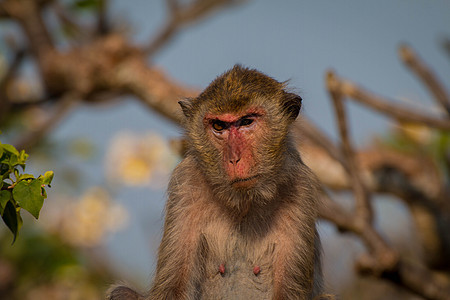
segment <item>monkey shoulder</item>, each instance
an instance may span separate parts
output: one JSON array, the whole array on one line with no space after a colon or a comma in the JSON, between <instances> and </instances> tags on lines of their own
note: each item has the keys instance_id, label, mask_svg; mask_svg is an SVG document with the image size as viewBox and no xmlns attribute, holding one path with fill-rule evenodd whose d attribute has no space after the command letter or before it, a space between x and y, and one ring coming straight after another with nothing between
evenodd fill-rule
<instances>
[{"instance_id":1,"label":"monkey shoulder","mask_svg":"<svg viewBox=\"0 0 450 300\"><path fill-rule=\"evenodd\" d=\"M172 173L168 187L169 197L171 192L179 193L180 192L187 191L188 189L192 189L193 185L193 180L195 180L199 185L202 181L203 177L195 166L195 163L192 157L188 156L181 161L176 167Z\"/></svg>"},{"instance_id":2,"label":"monkey shoulder","mask_svg":"<svg viewBox=\"0 0 450 300\"><path fill-rule=\"evenodd\" d=\"M294 198L303 202L308 201L313 206L317 201L319 190L320 184L318 179L312 171L303 161L297 151L296 155L292 156L290 160L288 160L289 169L287 171L290 177L290 180L287 180L288 184L287 191L292 191L295 197Z\"/></svg>"},{"instance_id":3,"label":"monkey shoulder","mask_svg":"<svg viewBox=\"0 0 450 300\"><path fill-rule=\"evenodd\" d=\"M187 209L186 213L201 205L208 197L208 188L203 175L196 166L196 163L192 157L188 156L182 160L174 170L171 176L168 188L168 197L166 209L168 210L181 209Z\"/></svg>"}]
</instances>

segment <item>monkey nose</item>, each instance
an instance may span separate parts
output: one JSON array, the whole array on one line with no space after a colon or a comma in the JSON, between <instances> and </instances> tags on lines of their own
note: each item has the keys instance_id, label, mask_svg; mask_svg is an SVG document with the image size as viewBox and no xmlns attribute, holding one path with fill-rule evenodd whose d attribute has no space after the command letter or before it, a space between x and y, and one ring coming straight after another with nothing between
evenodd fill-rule
<instances>
[{"instance_id":1,"label":"monkey nose","mask_svg":"<svg viewBox=\"0 0 450 300\"><path fill-rule=\"evenodd\" d=\"M236 159L230 159L230 161L229 162L233 165L235 165L242 159L238 158Z\"/></svg>"}]
</instances>

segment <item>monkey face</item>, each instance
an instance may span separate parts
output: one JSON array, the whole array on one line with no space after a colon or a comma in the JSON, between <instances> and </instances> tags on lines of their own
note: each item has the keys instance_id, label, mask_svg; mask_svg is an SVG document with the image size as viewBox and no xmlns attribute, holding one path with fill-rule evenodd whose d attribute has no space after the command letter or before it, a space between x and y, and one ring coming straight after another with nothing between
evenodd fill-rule
<instances>
[{"instance_id":1,"label":"monkey face","mask_svg":"<svg viewBox=\"0 0 450 300\"><path fill-rule=\"evenodd\" d=\"M209 139L220 156L221 154L222 167L226 174L231 185L235 187L253 187L261 176L258 172L257 163L258 162L256 150L263 132L263 128L266 127L264 118L266 114L265 110L260 107L251 107L241 113L231 113L217 114L207 113L203 120L204 128Z\"/></svg>"},{"instance_id":2,"label":"monkey face","mask_svg":"<svg viewBox=\"0 0 450 300\"><path fill-rule=\"evenodd\" d=\"M255 70L248 69L237 66L215 79L198 97L179 102L185 117L184 122L188 144L188 155L192 155L216 195L227 202L235 202L239 203L261 199L270 199L276 191L277 184L284 175L281 171L286 160L288 133L290 124L296 119L301 107L301 98L295 94L285 91L286 85Z\"/></svg>"}]
</instances>

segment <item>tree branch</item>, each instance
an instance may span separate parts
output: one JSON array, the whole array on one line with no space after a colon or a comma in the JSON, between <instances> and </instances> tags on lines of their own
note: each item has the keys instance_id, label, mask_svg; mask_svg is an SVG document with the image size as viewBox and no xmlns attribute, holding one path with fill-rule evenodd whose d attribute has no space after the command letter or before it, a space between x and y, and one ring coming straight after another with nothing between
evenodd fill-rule
<instances>
[{"instance_id":1,"label":"tree branch","mask_svg":"<svg viewBox=\"0 0 450 300\"><path fill-rule=\"evenodd\" d=\"M31 51L36 57L42 68L42 60L47 54L50 51L54 48L52 40L41 14L42 9L46 5L48 1L22 0L23 1L9 0L4 0L2 3L2 10L6 11L9 17L17 21L21 26L27 37Z\"/></svg>"},{"instance_id":2,"label":"tree branch","mask_svg":"<svg viewBox=\"0 0 450 300\"><path fill-rule=\"evenodd\" d=\"M156 68L149 68L139 59L131 59L119 67L114 74L114 81L119 88L134 95L147 106L177 124L181 123L181 113L177 102L184 97L196 96L199 92L195 89L190 89L179 84L170 79L160 70Z\"/></svg>"},{"instance_id":3,"label":"tree branch","mask_svg":"<svg viewBox=\"0 0 450 300\"><path fill-rule=\"evenodd\" d=\"M75 20L74 19L67 10L59 1L55 1L52 6L56 15L58 18L62 28L71 36L75 37L76 38L80 38L81 36L81 39L88 35L86 32L89 31L85 28Z\"/></svg>"},{"instance_id":4,"label":"tree branch","mask_svg":"<svg viewBox=\"0 0 450 300\"><path fill-rule=\"evenodd\" d=\"M341 79L333 72L329 70L328 75L333 78L334 84L336 85L335 89L340 91L343 95L368 106L376 111L401 121L420 123L435 128L446 130L450 130L450 120L441 118L423 113L415 109L410 108L406 108L403 106L369 93L360 87L349 81Z\"/></svg>"},{"instance_id":5,"label":"tree branch","mask_svg":"<svg viewBox=\"0 0 450 300\"><path fill-rule=\"evenodd\" d=\"M299 121L294 124L293 129L295 134L302 136L306 138L312 143L320 147L327 152L329 156L340 163L344 166L345 164L343 156L341 151L330 139L326 134L305 117L302 117Z\"/></svg>"},{"instance_id":6,"label":"tree branch","mask_svg":"<svg viewBox=\"0 0 450 300\"><path fill-rule=\"evenodd\" d=\"M391 248L375 230L372 226L367 226L363 231L352 216L344 210L324 192L322 190L319 209L320 217L333 223L342 232L350 232L355 234L360 237L366 246L373 254L367 254L360 257L357 262L357 270L362 274L368 275L387 280L411 291L428 299L439 300L450 300L450 286L448 282L439 278L426 268L416 263L411 262L399 257L397 253Z\"/></svg>"},{"instance_id":7,"label":"tree branch","mask_svg":"<svg viewBox=\"0 0 450 300\"><path fill-rule=\"evenodd\" d=\"M97 12L97 32L101 35L105 35L109 33L110 31L110 25L108 21L107 14L107 10L109 2L108 0L100 0L99 3L99 8Z\"/></svg>"},{"instance_id":8,"label":"tree branch","mask_svg":"<svg viewBox=\"0 0 450 300\"><path fill-rule=\"evenodd\" d=\"M420 58L413 50L412 48L406 45L402 45L399 49L399 53L400 57L405 64L424 84L428 89L435 99L444 109L447 113L450 119L450 98L445 89L436 76L432 71Z\"/></svg>"},{"instance_id":9,"label":"tree branch","mask_svg":"<svg viewBox=\"0 0 450 300\"><path fill-rule=\"evenodd\" d=\"M183 5L176 0L167 0L169 15L168 20L145 49L144 52L149 56L153 55L174 38L175 35L185 26L196 21L198 21L212 12L222 7L242 2L242 0L196 0L192 1L186 5Z\"/></svg>"},{"instance_id":10,"label":"tree branch","mask_svg":"<svg viewBox=\"0 0 450 300\"><path fill-rule=\"evenodd\" d=\"M355 207L357 220L361 222L361 226L372 223L373 215L370 201L370 197L368 192L361 180L361 174L359 166L354 160L355 155L348 130L346 118L347 119L343 103L344 97L332 73L328 73L326 79L327 87L333 103L337 120L339 132L342 144L342 151L345 163L344 165L349 172L356 203Z\"/></svg>"}]
</instances>

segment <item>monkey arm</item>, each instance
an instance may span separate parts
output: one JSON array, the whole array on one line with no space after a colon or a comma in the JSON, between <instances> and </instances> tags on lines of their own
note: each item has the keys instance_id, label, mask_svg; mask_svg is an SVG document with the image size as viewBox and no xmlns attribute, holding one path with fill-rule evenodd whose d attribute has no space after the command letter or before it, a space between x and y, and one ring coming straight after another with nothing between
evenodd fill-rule
<instances>
[{"instance_id":1,"label":"monkey arm","mask_svg":"<svg viewBox=\"0 0 450 300\"><path fill-rule=\"evenodd\" d=\"M312 299L316 296L321 293L322 286L321 273L321 249L320 240L315 226L316 206L316 190L309 187L314 186L314 177L310 175L310 171L305 167L302 171L298 172L297 191L291 199L284 204L277 215L274 220L274 231L278 233L276 240L276 251L274 265L274 299Z\"/></svg>"},{"instance_id":2,"label":"monkey arm","mask_svg":"<svg viewBox=\"0 0 450 300\"><path fill-rule=\"evenodd\" d=\"M315 241L314 232L310 233L301 232L293 233L300 237L296 242L289 238L293 235L279 234L276 249L274 265L274 299L313 299L312 295L320 291L320 285L316 287L312 284L317 284L310 279L315 278L314 274L317 270L316 265L321 261L314 261L320 257L320 249L315 247Z\"/></svg>"},{"instance_id":3,"label":"monkey arm","mask_svg":"<svg viewBox=\"0 0 450 300\"><path fill-rule=\"evenodd\" d=\"M200 227L199 221L192 215L195 211L193 204L193 200L190 194L186 192L187 188L183 181L183 164L181 164L175 170L169 185L169 189L168 201L166 207L166 216L164 228L164 232L159 250L156 274L150 293L149 299L192 299L196 298L195 291L197 290L195 287L203 273L201 264L197 261L200 256L203 249L201 242Z\"/></svg>"},{"instance_id":4,"label":"monkey arm","mask_svg":"<svg viewBox=\"0 0 450 300\"><path fill-rule=\"evenodd\" d=\"M186 291L194 291L192 287L196 282L195 278L199 272L195 263L198 241L192 237L181 237L180 234L172 235L169 233L164 236L161 243L159 251L160 253L157 266L156 274L152 288L150 292L150 299L190 299L194 297Z\"/></svg>"}]
</instances>

